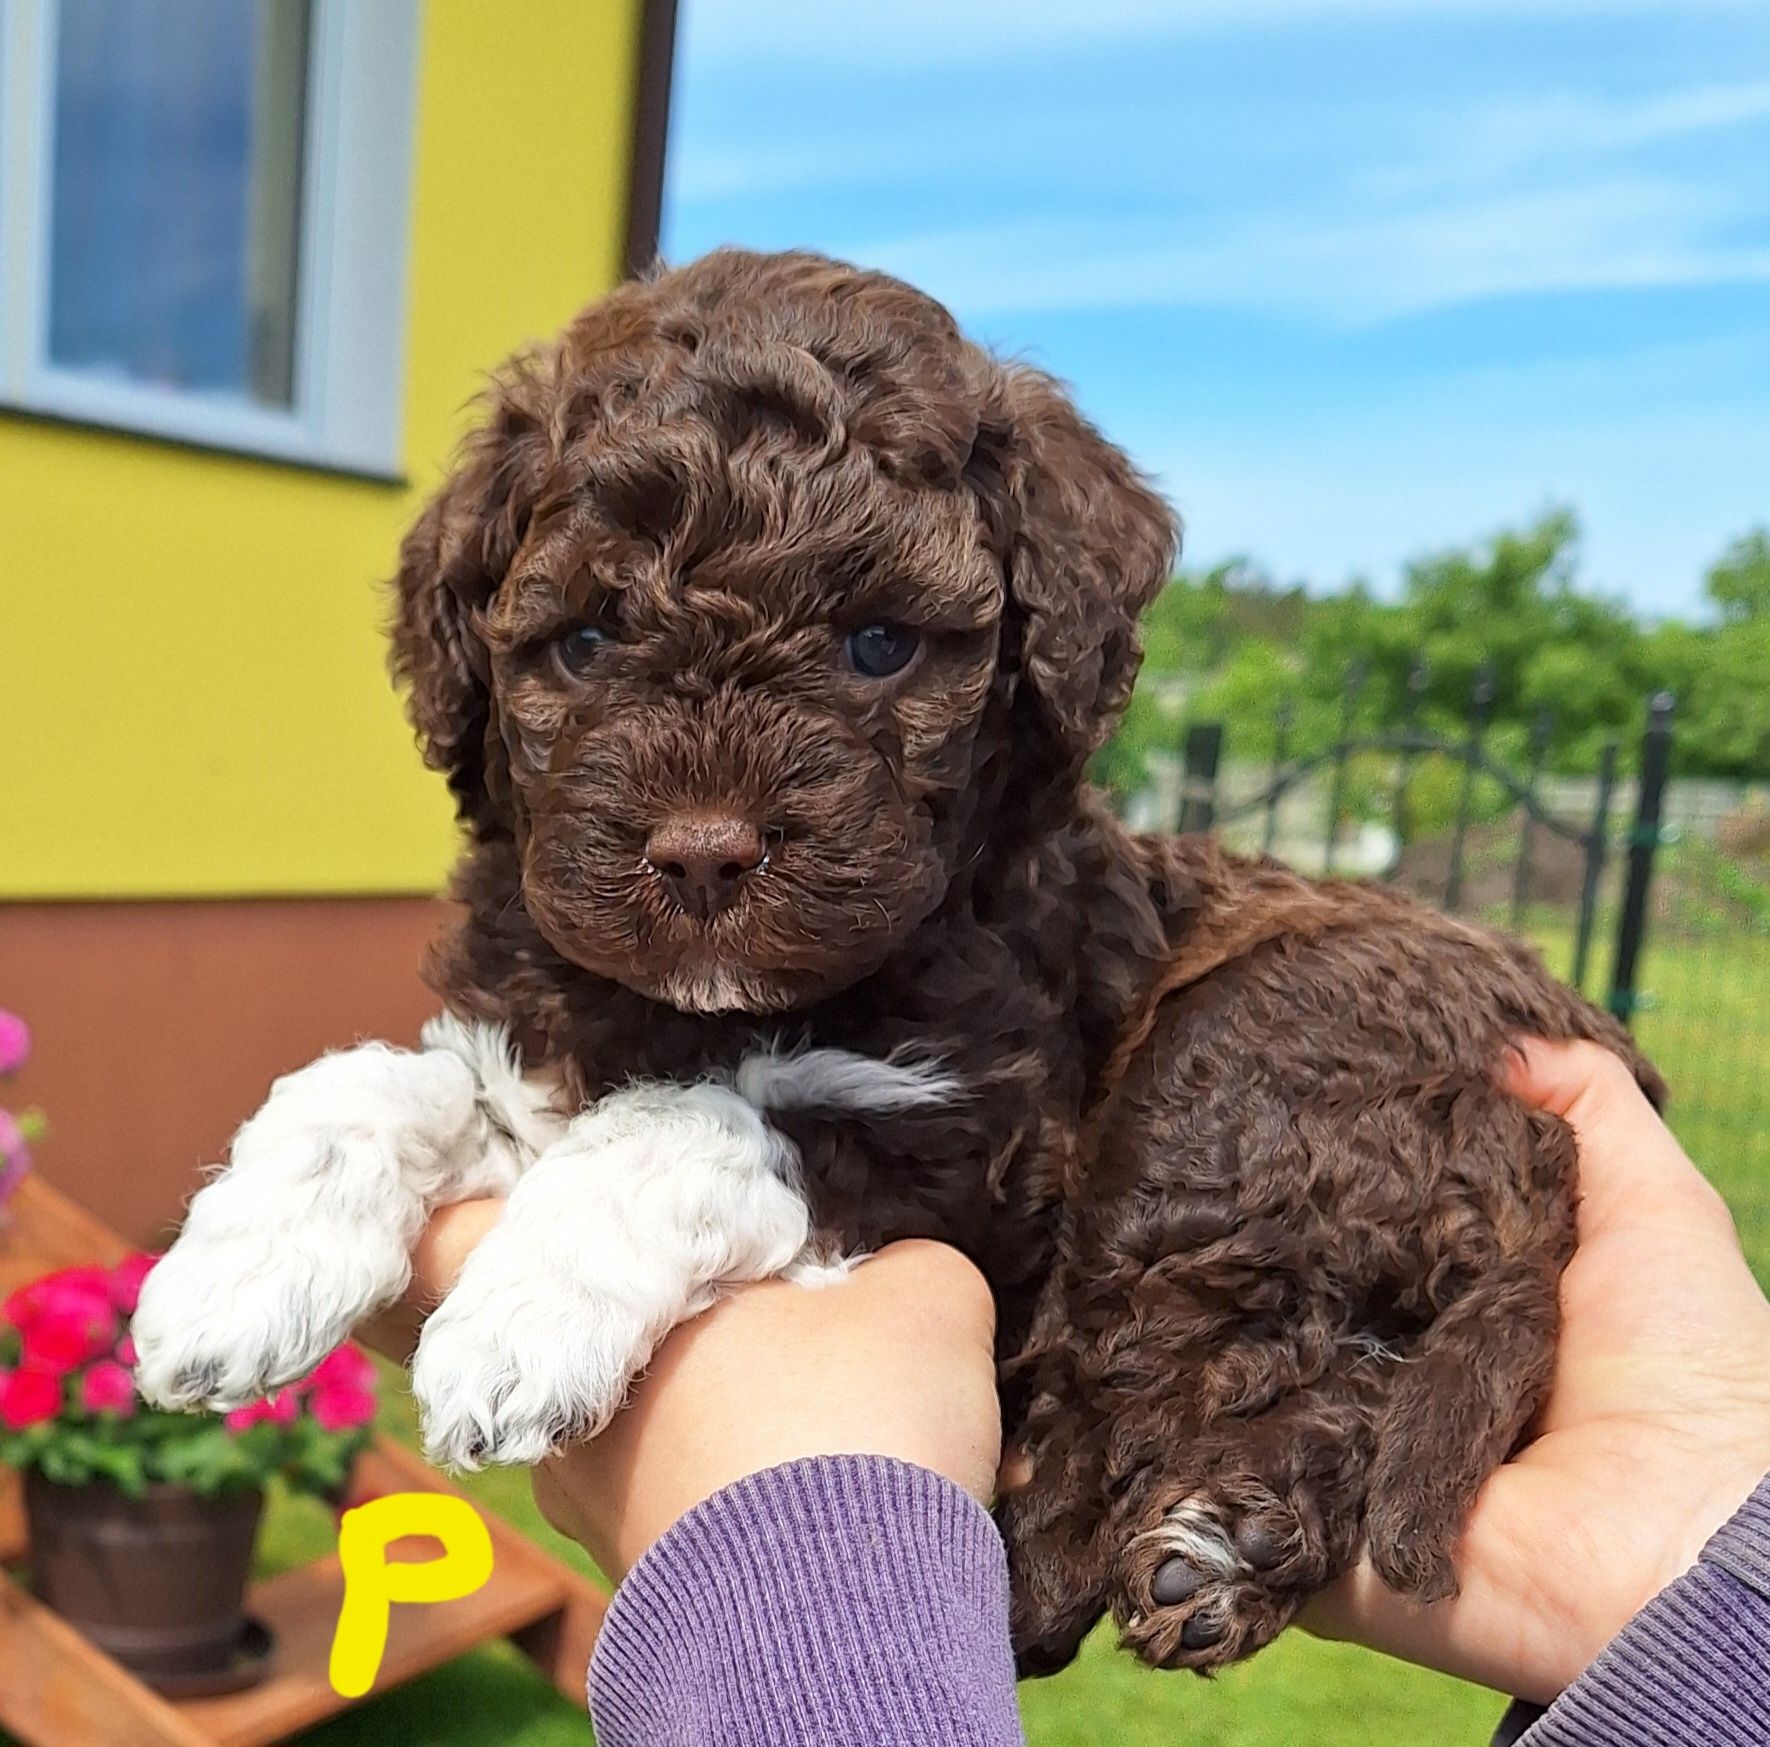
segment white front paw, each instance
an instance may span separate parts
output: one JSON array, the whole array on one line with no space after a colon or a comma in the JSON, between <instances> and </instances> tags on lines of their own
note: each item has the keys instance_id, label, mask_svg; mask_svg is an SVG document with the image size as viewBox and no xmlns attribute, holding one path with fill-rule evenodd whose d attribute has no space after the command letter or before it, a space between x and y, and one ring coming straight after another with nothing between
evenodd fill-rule
<instances>
[{"instance_id":1,"label":"white front paw","mask_svg":"<svg viewBox=\"0 0 1770 1747\"><path fill-rule=\"evenodd\" d=\"M335 1266L313 1267L273 1232L264 1237L234 1235L222 1240L183 1237L157 1265L145 1281L131 1328L137 1351L136 1382L148 1403L170 1409L232 1410L306 1374L348 1334L366 1307Z\"/></svg>"},{"instance_id":2,"label":"white front paw","mask_svg":"<svg viewBox=\"0 0 1770 1747\"><path fill-rule=\"evenodd\" d=\"M428 1320L412 1365L413 1390L420 1408L426 1456L439 1465L472 1471L487 1463L533 1466L563 1444L596 1434L621 1406L628 1384L649 1358L655 1335L631 1309L610 1297L556 1277L544 1286L533 1278L499 1278L489 1264L489 1241L471 1260L461 1280Z\"/></svg>"}]
</instances>

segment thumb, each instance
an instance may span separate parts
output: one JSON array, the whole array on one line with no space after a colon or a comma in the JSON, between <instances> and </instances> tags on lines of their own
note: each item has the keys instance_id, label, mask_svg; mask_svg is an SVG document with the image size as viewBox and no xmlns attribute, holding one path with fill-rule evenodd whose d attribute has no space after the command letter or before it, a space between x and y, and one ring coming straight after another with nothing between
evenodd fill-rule
<instances>
[{"instance_id":1,"label":"thumb","mask_svg":"<svg viewBox=\"0 0 1770 1747\"><path fill-rule=\"evenodd\" d=\"M1573 1128L1578 1146L1582 1242L1605 1228L1655 1222L1679 1213L1713 1214L1719 1199L1649 1102L1627 1065L1613 1052L1589 1041L1554 1043L1528 1037L1518 1042L1506 1061L1501 1080L1523 1102L1564 1119Z\"/></svg>"}]
</instances>

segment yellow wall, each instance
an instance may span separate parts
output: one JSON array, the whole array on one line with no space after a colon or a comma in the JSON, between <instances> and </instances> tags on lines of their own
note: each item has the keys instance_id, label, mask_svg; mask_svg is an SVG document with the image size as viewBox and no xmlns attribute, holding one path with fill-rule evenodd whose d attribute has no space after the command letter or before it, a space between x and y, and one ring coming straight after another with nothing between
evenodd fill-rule
<instances>
[{"instance_id":1,"label":"yellow wall","mask_svg":"<svg viewBox=\"0 0 1770 1747\"><path fill-rule=\"evenodd\" d=\"M546 335L619 272L638 0L425 0L410 279L404 448L408 490L0 416L0 898L426 891L438 885L452 856L453 831L441 781L423 770L385 675L380 581L390 574L398 535L438 477L482 372L524 339Z\"/></svg>"}]
</instances>

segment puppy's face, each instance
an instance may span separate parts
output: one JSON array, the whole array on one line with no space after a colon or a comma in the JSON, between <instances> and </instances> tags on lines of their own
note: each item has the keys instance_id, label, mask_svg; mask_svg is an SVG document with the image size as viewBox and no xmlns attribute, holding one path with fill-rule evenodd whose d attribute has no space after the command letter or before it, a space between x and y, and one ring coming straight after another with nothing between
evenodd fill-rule
<instances>
[{"instance_id":1,"label":"puppy's face","mask_svg":"<svg viewBox=\"0 0 1770 1747\"><path fill-rule=\"evenodd\" d=\"M395 651L431 761L446 769L477 834L514 837L522 866L521 901L553 946L571 962L687 1011L781 1012L830 994L874 970L933 911L988 837L982 803L1017 757L1028 780L1065 781L1104 735L1135 669L1131 616L1167 572L1174 536L1165 510L1041 377L1009 374L962 340L944 311L904 286L811 257L722 254L588 310L555 347L508 369L464 464L405 544ZM1073 477L1048 471L1066 451Z\"/></svg>"},{"instance_id":2,"label":"puppy's face","mask_svg":"<svg viewBox=\"0 0 1770 1747\"><path fill-rule=\"evenodd\" d=\"M870 452L857 448L781 488L765 467L746 480L736 444L703 506L671 505L666 526L643 532L611 515L593 491L536 517L482 623L521 846L525 904L551 942L570 960L686 1010L769 1012L808 1001L871 970L944 894L956 848L951 825L995 679L1004 590L966 494L910 491L882 475ZM668 428L649 430L667 491Z\"/></svg>"}]
</instances>

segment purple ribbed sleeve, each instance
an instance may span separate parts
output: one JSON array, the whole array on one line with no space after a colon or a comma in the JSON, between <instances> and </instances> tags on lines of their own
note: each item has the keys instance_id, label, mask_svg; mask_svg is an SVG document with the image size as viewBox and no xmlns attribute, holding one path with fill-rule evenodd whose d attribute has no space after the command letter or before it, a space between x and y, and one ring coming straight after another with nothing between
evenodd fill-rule
<instances>
[{"instance_id":1,"label":"purple ribbed sleeve","mask_svg":"<svg viewBox=\"0 0 1770 1747\"><path fill-rule=\"evenodd\" d=\"M1758 1747L1770 1742L1770 1482L1768 1478L1708 1544L1695 1567L1662 1591L1611 1642L1586 1672L1517 1740L1524 1747Z\"/></svg>"},{"instance_id":2,"label":"purple ribbed sleeve","mask_svg":"<svg viewBox=\"0 0 1770 1747\"><path fill-rule=\"evenodd\" d=\"M743 1479L689 1512L644 1555L618 1590L590 1667L590 1706L600 1747L859 1747L1023 1747L1007 1628L1007 1574L1003 1546L989 1515L960 1488L927 1470L881 1457L833 1456L798 1461Z\"/></svg>"}]
</instances>

